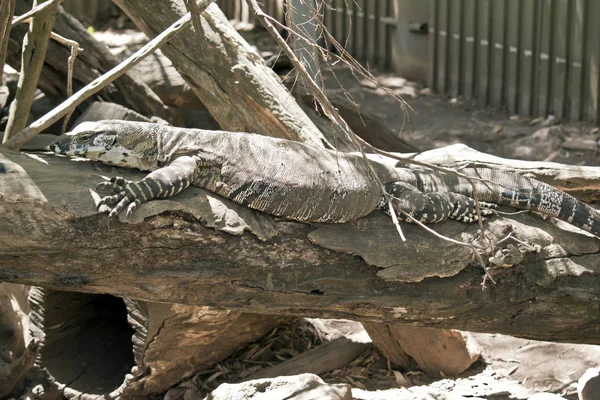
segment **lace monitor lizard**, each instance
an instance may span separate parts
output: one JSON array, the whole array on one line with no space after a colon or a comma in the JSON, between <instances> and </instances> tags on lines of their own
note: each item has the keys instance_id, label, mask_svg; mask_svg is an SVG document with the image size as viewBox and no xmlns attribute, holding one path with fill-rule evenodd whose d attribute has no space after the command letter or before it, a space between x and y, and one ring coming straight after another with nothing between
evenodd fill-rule
<instances>
[{"instance_id":1,"label":"lace monitor lizard","mask_svg":"<svg viewBox=\"0 0 600 400\"><path fill-rule=\"evenodd\" d=\"M393 207L402 209L412 217L425 223L439 222L449 218L465 222L477 220L471 184L463 178L422 168L394 167L371 160L365 161L360 155L336 152L291 141L244 133L179 128L142 122L100 121L80 124L74 131L57 139L50 147L57 154L91 159L118 166L151 171L142 181L133 182L118 178L99 184L99 188L110 189L116 194L104 197L99 204L115 205L108 216L112 217L125 209L129 214L141 203L157 198L167 198L184 190L192 184L209 190L242 205L277 216L301 221L339 223L363 217L378 209L389 209L380 185L372 175L373 171L393 198ZM476 182L476 189L483 206L483 215L490 215L497 204L529 210L560 219L600 237L600 215L596 210L552 186L515 173L482 168L460 170L464 174L485 179L491 183Z\"/></svg>"}]
</instances>

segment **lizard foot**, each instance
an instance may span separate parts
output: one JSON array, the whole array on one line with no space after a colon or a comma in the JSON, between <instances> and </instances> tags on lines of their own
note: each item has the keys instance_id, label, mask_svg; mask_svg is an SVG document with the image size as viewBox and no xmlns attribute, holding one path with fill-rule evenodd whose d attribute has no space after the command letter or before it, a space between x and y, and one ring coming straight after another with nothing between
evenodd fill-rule
<instances>
[{"instance_id":1,"label":"lizard foot","mask_svg":"<svg viewBox=\"0 0 600 400\"><path fill-rule=\"evenodd\" d=\"M478 221L479 218L477 214L475 201L472 198L465 197L456 202L455 207L449 217L458 221L466 223L470 223ZM495 203L479 202L479 203L482 217L492 215L498 207Z\"/></svg>"},{"instance_id":2,"label":"lizard foot","mask_svg":"<svg viewBox=\"0 0 600 400\"><path fill-rule=\"evenodd\" d=\"M144 190L142 190L141 182L128 181L121 177L113 178L108 182L102 182L98 184L97 189L107 189L117 193L113 195L104 197L97 203L97 210L104 206L114 206L109 213L108 217L112 218L126 208L126 217L129 217L132 212L142 203L148 200Z\"/></svg>"},{"instance_id":3,"label":"lizard foot","mask_svg":"<svg viewBox=\"0 0 600 400\"><path fill-rule=\"evenodd\" d=\"M98 191L103 190L101 191L106 191L114 193L118 193L124 191L124 187L128 184L130 184L133 182L121 177L114 177L107 181L101 182L97 184L96 189Z\"/></svg>"}]
</instances>

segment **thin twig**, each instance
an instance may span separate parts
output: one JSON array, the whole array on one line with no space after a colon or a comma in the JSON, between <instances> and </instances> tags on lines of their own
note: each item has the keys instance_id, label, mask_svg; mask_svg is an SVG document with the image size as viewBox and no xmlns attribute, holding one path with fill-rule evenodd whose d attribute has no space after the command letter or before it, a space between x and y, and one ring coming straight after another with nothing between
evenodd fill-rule
<instances>
[{"instance_id":1,"label":"thin twig","mask_svg":"<svg viewBox=\"0 0 600 400\"><path fill-rule=\"evenodd\" d=\"M36 14L54 3L53 1L49 1L42 3L25 13L18 17L14 17L11 24L11 28L19 24L32 17ZM63 0L56 0L60 4Z\"/></svg>"},{"instance_id":2,"label":"thin twig","mask_svg":"<svg viewBox=\"0 0 600 400\"><path fill-rule=\"evenodd\" d=\"M80 47L78 42L65 38L62 36L51 31L51 38L58 42L70 47L70 55L68 59L67 84L67 97L71 97L73 94L73 73L75 60L79 52L85 50ZM63 135L66 131L69 120L74 110L72 108L67 114L64 118L61 132Z\"/></svg>"},{"instance_id":3,"label":"thin twig","mask_svg":"<svg viewBox=\"0 0 600 400\"><path fill-rule=\"evenodd\" d=\"M196 35L199 40L204 40L204 33L200 17L201 12L198 7L196 0L185 0L185 4L188 11L191 15L192 23Z\"/></svg>"},{"instance_id":4,"label":"thin twig","mask_svg":"<svg viewBox=\"0 0 600 400\"><path fill-rule=\"evenodd\" d=\"M406 242L406 239L401 228L401 226L396 214L394 210L391 196L386 196L389 210L389 215L390 215L398 233L400 237L403 242Z\"/></svg>"},{"instance_id":5,"label":"thin twig","mask_svg":"<svg viewBox=\"0 0 600 400\"><path fill-rule=\"evenodd\" d=\"M155 50L189 25L191 19L190 12L185 15L135 53L102 76L96 79L51 111L30 125L3 145L8 148L14 150L18 150L22 144L26 142L58 120L90 96L96 93L137 64L146 57L154 52ZM214 0L201 0L199 6L199 10L205 10Z\"/></svg>"}]
</instances>

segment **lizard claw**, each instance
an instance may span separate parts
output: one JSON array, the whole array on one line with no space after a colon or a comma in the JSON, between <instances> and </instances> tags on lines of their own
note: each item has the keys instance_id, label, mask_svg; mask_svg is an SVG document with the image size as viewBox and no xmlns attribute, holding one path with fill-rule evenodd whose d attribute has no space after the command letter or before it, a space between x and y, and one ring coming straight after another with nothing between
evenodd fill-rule
<instances>
[{"instance_id":1,"label":"lizard claw","mask_svg":"<svg viewBox=\"0 0 600 400\"><path fill-rule=\"evenodd\" d=\"M130 184L132 181L127 180L122 177L112 177L109 181L101 182L97 184L96 189L98 191L102 190L103 191L109 191L113 193L119 193L123 191L126 185Z\"/></svg>"},{"instance_id":2,"label":"lizard claw","mask_svg":"<svg viewBox=\"0 0 600 400\"><path fill-rule=\"evenodd\" d=\"M130 216L133 212L142 202L140 199L136 199L128 205L126 212L126 217L128 220Z\"/></svg>"},{"instance_id":3,"label":"lizard claw","mask_svg":"<svg viewBox=\"0 0 600 400\"><path fill-rule=\"evenodd\" d=\"M140 185L138 183L126 180L121 177L115 177L106 182L102 182L97 185L97 189L107 189L113 191L115 194L108 196L102 197L97 206L98 212L102 207L102 211L104 211L108 208L109 213L107 218L112 219L122 211L125 210L127 219L137 207L147 199L138 197Z\"/></svg>"}]
</instances>

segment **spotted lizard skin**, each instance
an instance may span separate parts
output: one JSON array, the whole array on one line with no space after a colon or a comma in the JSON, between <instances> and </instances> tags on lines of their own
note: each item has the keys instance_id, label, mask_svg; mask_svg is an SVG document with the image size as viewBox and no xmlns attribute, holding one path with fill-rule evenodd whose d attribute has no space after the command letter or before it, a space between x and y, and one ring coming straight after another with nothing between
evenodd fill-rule
<instances>
[{"instance_id":1,"label":"spotted lizard skin","mask_svg":"<svg viewBox=\"0 0 600 400\"><path fill-rule=\"evenodd\" d=\"M173 196L192 185L204 188L245 206L277 216L300 221L340 223L366 216L377 209L388 210L388 198L399 216L409 220L414 219L427 223L439 222L451 218L470 223L477 219L473 197L473 185L463 178L422 168L400 168L364 159L359 155L336 152L291 141L245 133L179 128L150 123L118 121L84 122L72 132L57 139L50 147L56 154L86 158L121 167L136 168L150 172L142 181L130 182L118 177L100 184L101 188L112 190L116 194L102 198L101 204L113 205L110 217L124 210L130 213L140 204L153 199ZM560 219L600 237L600 217L596 210L550 185L510 172L481 168L464 168L460 173L489 181L475 184L483 215L489 215L497 205L529 210Z\"/></svg>"}]
</instances>

